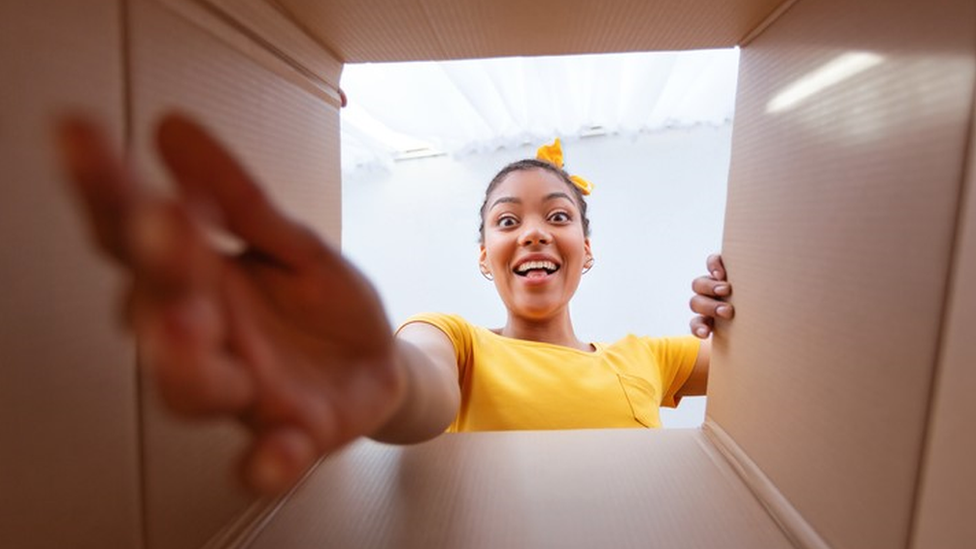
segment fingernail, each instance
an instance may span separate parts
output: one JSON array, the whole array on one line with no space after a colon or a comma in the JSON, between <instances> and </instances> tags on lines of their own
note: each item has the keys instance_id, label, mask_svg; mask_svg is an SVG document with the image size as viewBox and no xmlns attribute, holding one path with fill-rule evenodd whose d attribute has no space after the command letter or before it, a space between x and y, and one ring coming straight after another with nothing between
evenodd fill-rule
<instances>
[{"instance_id":1,"label":"fingernail","mask_svg":"<svg viewBox=\"0 0 976 549\"><path fill-rule=\"evenodd\" d=\"M716 279L720 279L720 272L717 270L712 270L711 273L712 277Z\"/></svg>"},{"instance_id":2,"label":"fingernail","mask_svg":"<svg viewBox=\"0 0 976 549\"><path fill-rule=\"evenodd\" d=\"M715 293L719 295L725 295L727 294L729 290L729 286L724 284L720 284L720 285L715 286Z\"/></svg>"},{"instance_id":3,"label":"fingernail","mask_svg":"<svg viewBox=\"0 0 976 549\"><path fill-rule=\"evenodd\" d=\"M725 305L722 305L717 307L716 311L719 316L726 317L730 314L731 310L729 306Z\"/></svg>"},{"instance_id":4,"label":"fingernail","mask_svg":"<svg viewBox=\"0 0 976 549\"><path fill-rule=\"evenodd\" d=\"M706 337L708 334L708 329L703 327L701 327L696 330L696 334L701 337Z\"/></svg>"}]
</instances>

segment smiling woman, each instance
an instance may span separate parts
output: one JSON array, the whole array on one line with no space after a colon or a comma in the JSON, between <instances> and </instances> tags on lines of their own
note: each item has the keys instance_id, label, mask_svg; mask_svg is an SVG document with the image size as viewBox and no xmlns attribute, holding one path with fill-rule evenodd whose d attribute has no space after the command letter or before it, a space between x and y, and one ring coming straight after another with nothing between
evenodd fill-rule
<instances>
[{"instance_id":1,"label":"smiling woman","mask_svg":"<svg viewBox=\"0 0 976 549\"><path fill-rule=\"evenodd\" d=\"M604 136L564 140L569 172L586 176L595 186L592 194L579 197L568 183L557 189L585 209L581 220L591 241L592 270L582 277L571 305L574 332L585 342L616 341L627 333L664 335L688 333L689 282L701 272L704 257L721 246L726 174L728 168L730 127L705 127L643 135L634 140L624 136ZM548 166L554 176L559 170L537 159L514 160L535 155L535 149L523 148L455 158L446 156L396 163L392 171L345 174L343 186L343 249L376 284L393 322L399 325L419 311L440 311L459 315L476 326L499 327L508 323L508 311L493 282L484 280L479 259L481 231L492 230L490 217L483 214L502 196L495 192L486 202L486 187L502 166ZM661 422L668 427L696 427L704 417L705 397L684 398L680 407L661 409ZM491 213L503 213L498 205Z\"/></svg>"},{"instance_id":2,"label":"smiling woman","mask_svg":"<svg viewBox=\"0 0 976 549\"><path fill-rule=\"evenodd\" d=\"M558 139L553 146L540 148L542 160L526 159L507 165L489 182L481 209L479 268L492 282L507 311L504 326L491 330L475 326L458 315L426 314L411 317L397 332L397 339L421 350L449 380L436 385L451 389L440 395L428 394L442 411L435 422L450 421L449 431L631 427L660 427L659 406L676 406L683 396L704 395L710 354L709 344L690 337L652 338L629 336L611 344L581 340L576 334L569 308L583 275L593 264L584 189L588 195L592 185L562 170L562 154ZM700 279L701 293L708 296L698 309L711 315L716 305L714 289L727 285L716 258L714 279ZM400 425L388 431L398 436L405 431Z\"/></svg>"},{"instance_id":3,"label":"smiling woman","mask_svg":"<svg viewBox=\"0 0 976 549\"><path fill-rule=\"evenodd\" d=\"M593 259L583 220L582 204L566 193L573 187L549 170L538 168L523 168L507 172L492 189L490 185L486 200L490 205L484 212L485 224L480 252L480 265L483 272L492 276L496 288L508 312L507 324L500 331L501 335L521 339L534 339L560 345L588 350L591 346L576 339L569 316L569 301L577 290L583 270ZM539 331L538 326L546 326L545 332Z\"/></svg>"}]
</instances>

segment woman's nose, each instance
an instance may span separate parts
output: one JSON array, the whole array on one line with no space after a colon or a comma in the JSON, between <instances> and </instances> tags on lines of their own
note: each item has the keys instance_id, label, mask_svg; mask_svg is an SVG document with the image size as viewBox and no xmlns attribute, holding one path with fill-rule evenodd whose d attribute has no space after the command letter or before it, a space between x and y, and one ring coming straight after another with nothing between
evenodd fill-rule
<instances>
[{"instance_id":1,"label":"woman's nose","mask_svg":"<svg viewBox=\"0 0 976 549\"><path fill-rule=\"evenodd\" d=\"M524 246L538 244L548 244L551 240L551 235L543 225L538 223L527 223L523 225L523 229L520 235L519 244Z\"/></svg>"}]
</instances>

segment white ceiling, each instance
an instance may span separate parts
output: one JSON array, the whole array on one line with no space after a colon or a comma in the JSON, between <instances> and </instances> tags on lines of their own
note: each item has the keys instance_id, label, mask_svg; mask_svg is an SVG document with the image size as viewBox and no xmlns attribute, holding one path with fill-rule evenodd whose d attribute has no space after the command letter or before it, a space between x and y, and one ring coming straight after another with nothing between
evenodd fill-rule
<instances>
[{"instance_id":1,"label":"white ceiling","mask_svg":"<svg viewBox=\"0 0 976 549\"><path fill-rule=\"evenodd\" d=\"M342 112L342 171L389 166L394 160L434 154L462 155L550 141L556 136L566 139L602 133L624 135L705 124L720 125L732 121L738 58L738 49L523 58L500 58L487 60L346 65L341 85L349 100Z\"/></svg>"}]
</instances>

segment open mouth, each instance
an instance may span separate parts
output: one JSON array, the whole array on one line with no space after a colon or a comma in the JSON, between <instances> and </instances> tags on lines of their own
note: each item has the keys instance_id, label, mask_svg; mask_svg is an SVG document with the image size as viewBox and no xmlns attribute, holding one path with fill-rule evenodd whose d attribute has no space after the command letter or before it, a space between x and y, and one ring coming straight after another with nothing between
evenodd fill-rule
<instances>
[{"instance_id":1,"label":"open mouth","mask_svg":"<svg viewBox=\"0 0 976 549\"><path fill-rule=\"evenodd\" d=\"M531 278L537 278L550 275L558 271L560 266L551 261L544 260L542 261L526 261L516 266L513 271L516 275Z\"/></svg>"}]
</instances>

